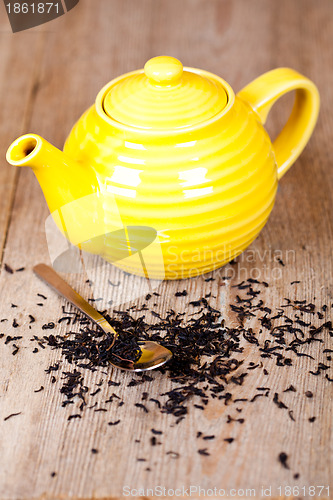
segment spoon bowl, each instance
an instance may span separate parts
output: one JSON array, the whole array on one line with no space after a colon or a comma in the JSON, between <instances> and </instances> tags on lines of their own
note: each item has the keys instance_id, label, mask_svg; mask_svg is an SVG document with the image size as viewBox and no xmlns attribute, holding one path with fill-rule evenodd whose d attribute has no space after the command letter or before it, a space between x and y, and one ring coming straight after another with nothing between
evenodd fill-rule
<instances>
[{"instance_id":1,"label":"spoon bowl","mask_svg":"<svg viewBox=\"0 0 333 500\"><path fill-rule=\"evenodd\" d=\"M156 342L152 341L143 341L139 343L142 353L140 359L134 362L123 360L116 364L112 363L111 364L118 368L129 371L141 372L151 370L159 367L163 365L172 358L172 352L162 346Z\"/></svg>"}]
</instances>

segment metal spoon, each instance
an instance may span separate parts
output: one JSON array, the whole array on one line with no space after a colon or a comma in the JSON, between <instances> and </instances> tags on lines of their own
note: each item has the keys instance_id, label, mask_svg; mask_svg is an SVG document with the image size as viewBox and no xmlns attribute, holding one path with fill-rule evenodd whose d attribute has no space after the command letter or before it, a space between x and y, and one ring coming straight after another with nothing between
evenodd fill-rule
<instances>
[{"instance_id":1,"label":"metal spoon","mask_svg":"<svg viewBox=\"0 0 333 500\"><path fill-rule=\"evenodd\" d=\"M47 283L51 287L75 306L102 329L106 333L112 333L116 342L118 334L102 315L87 302L56 273L53 268L44 264L38 264L33 269L37 276ZM156 342L150 341L139 342L142 354L139 360L135 362L129 362L125 360L118 363L109 363L117 368L135 372L141 372L154 369L161 366L171 359L172 355L171 351Z\"/></svg>"}]
</instances>

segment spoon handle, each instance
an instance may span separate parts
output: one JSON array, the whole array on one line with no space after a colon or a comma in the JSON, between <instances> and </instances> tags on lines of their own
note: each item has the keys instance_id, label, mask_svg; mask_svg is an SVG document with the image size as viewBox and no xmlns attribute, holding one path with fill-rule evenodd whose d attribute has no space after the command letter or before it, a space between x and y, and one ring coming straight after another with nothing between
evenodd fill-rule
<instances>
[{"instance_id":1,"label":"spoon handle","mask_svg":"<svg viewBox=\"0 0 333 500\"><path fill-rule=\"evenodd\" d=\"M58 275L53 268L45 264L39 264L34 266L33 270L37 276L45 282L62 296L66 299L100 327L105 332L117 335L116 331L112 327L102 315L85 300Z\"/></svg>"}]
</instances>

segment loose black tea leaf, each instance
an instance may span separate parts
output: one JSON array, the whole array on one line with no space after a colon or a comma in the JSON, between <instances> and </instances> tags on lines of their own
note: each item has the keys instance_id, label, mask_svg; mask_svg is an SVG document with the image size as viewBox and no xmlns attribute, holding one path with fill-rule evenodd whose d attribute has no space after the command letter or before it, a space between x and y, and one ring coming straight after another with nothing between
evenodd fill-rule
<instances>
[{"instance_id":1,"label":"loose black tea leaf","mask_svg":"<svg viewBox=\"0 0 333 500\"><path fill-rule=\"evenodd\" d=\"M203 448L205 449L199 449L198 452L200 455L206 456L209 456L210 454L207 450L207 448Z\"/></svg>"},{"instance_id":2,"label":"loose black tea leaf","mask_svg":"<svg viewBox=\"0 0 333 500\"><path fill-rule=\"evenodd\" d=\"M17 412L19 413L13 413L4 418L4 421L6 421L15 416L17 416L23 413L21 412Z\"/></svg>"},{"instance_id":3,"label":"loose black tea leaf","mask_svg":"<svg viewBox=\"0 0 333 500\"><path fill-rule=\"evenodd\" d=\"M142 409L147 413L149 412L149 411L146 406L140 403L135 403L135 405L133 406L135 406Z\"/></svg>"},{"instance_id":4,"label":"loose black tea leaf","mask_svg":"<svg viewBox=\"0 0 333 500\"><path fill-rule=\"evenodd\" d=\"M69 421L73 419L77 419L77 418L81 419L83 417L79 414L72 414L74 415L70 415L67 420Z\"/></svg>"},{"instance_id":5,"label":"loose black tea leaf","mask_svg":"<svg viewBox=\"0 0 333 500\"><path fill-rule=\"evenodd\" d=\"M296 421L293 415L293 410L288 410L288 414L291 420L295 422Z\"/></svg>"},{"instance_id":6,"label":"loose black tea leaf","mask_svg":"<svg viewBox=\"0 0 333 500\"><path fill-rule=\"evenodd\" d=\"M48 324L44 324L42 327L43 330L52 329L56 328L55 327L55 323L53 322L49 322Z\"/></svg>"},{"instance_id":7,"label":"loose black tea leaf","mask_svg":"<svg viewBox=\"0 0 333 500\"><path fill-rule=\"evenodd\" d=\"M108 381L108 386L119 386L120 384L120 382L115 382L111 380Z\"/></svg>"},{"instance_id":8,"label":"loose black tea leaf","mask_svg":"<svg viewBox=\"0 0 333 500\"><path fill-rule=\"evenodd\" d=\"M117 425L122 421L119 419L113 422L109 422L108 425L113 426Z\"/></svg>"},{"instance_id":9,"label":"loose black tea leaf","mask_svg":"<svg viewBox=\"0 0 333 500\"><path fill-rule=\"evenodd\" d=\"M296 392L296 390L294 386L292 385L291 384L288 388L283 391L284 392L290 392L288 391L292 392Z\"/></svg>"},{"instance_id":10,"label":"loose black tea leaf","mask_svg":"<svg viewBox=\"0 0 333 500\"><path fill-rule=\"evenodd\" d=\"M100 392L101 390L99 387L97 390L91 393L90 392L90 396L94 396Z\"/></svg>"},{"instance_id":11,"label":"loose black tea leaf","mask_svg":"<svg viewBox=\"0 0 333 500\"><path fill-rule=\"evenodd\" d=\"M285 452L281 452L278 457L278 459L283 467L287 469L289 469L290 468L287 462L288 458L288 456Z\"/></svg>"},{"instance_id":12,"label":"loose black tea leaf","mask_svg":"<svg viewBox=\"0 0 333 500\"><path fill-rule=\"evenodd\" d=\"M15 344L13 344L13 348L14 348L12 352L13 357L14 356L18 353L19 349L19 347Z\"/></svg>"},{"instance_id":13,"label":"loose black tea leaf","mask_svg":"<svg viewBox=\"0 0 333 500\"><path fill-rule=\"evenodd\" d=\"M275 393L274 395L273 402L279 407L277 408L284 409L288 409L288 408L283 402L279 400L278 393Z\"/></svg>"},{"instance_id":14,"label":"loose black tea leaf","mask_svg":"<svg viewBox=\"0 0 333 500\"><path fill-rule=\"evenodd\" d=\"M7 264L5 262L4 267L5 271L10 274L13 274L14 272L12 268Z\"/></svg>"},{"instance_id":15,"label":"loose black tea leaf","mask_svg":"<svg viewBox=\"0 0 333 500\"><path fill-rule=\"evenodd\" d=\"M257 394L254 396L253 397L250 401L251 402L253 402L257 399L261 397L264 397L264 394L260 393L258 394Z\"/></svg>"}]
</instances>

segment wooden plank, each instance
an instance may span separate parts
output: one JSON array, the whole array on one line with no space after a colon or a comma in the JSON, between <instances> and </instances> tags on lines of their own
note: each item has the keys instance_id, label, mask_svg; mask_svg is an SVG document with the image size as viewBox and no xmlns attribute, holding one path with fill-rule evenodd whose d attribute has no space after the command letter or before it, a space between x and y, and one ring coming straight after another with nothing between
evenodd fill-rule
<instances>
[{"instance_id":1,"label":"wooden plank","mask_svg":"<svg viewBox=\"0 0 333 500\"><path fill-rule=\"evenodd\" d=\"M58 320L64 302L32 275L33 264L49 261L43 225L48 213L41 191L30 171L22 168L12 210L6 209L11 218L3 261L15 269L24 266L26 271L10 274L3 271L0 277L0 317L9 320L0 324L4 335L23 335L17 356L1 342L0 445L3 466L0 471L0 499L57 498L121 498L124 486L147 489L159 484L169 489L198 484L203 488L255 488L259 498L261 485L272 485L272 496L278 496L278 485L328 485L332 476L329 455L331 436L331 384L307 373L313 364L306 358L300 358L287 370L278 370L274 358L265 362L269 375L254 371L238 389L238 398L253 398L257 387L269 385L272 393L282 391L291 383L297 385L298 393L285 393L285 401L294 411L296 424L267 397L252 405L239 403L244 424L227 423L227 415L237 416L237 411L216 400L210 402L205 413L191 407L187 418L177 426L169 416L162 414L151 404L147 415L135 406L144 391L158 395L171 389L172 383L160 373L154 373L154 382L128 388L132 376L109 369L86 374L86 383L94 389L102 376L122 384L115 388L104 386L95 399L100 407L113 391L127 402L122 408L112 405L106 414L87 411L81 420L68 421L69 410L61 407L60 376L53 385L44 370L58 359L57 352L47 349L33 355L32 334L41 335L41 325ZM29 127L60 147L74 121L93 100L100 87L117 74L142 66L149 57L162 53L174 54L187 64L204 68L220 74L238 90L255 76L278 65L292 66L318 82L324 104L315 134L304 154L281 182L276 205L267 227L237 263L213 274L217 281L205 282L205 277L179 282L165 282L160 285L157 309L163 316L170 307L182 311L188 302L212 291L211 305L221 309L229 324L237 323L228 306L235 301L234 283L248 277L258 277L270 282L264 298L270 307L279 307L284 296L311 299L316 295L318 303L330 303L332 274L332 155L329 145L333 127L330 111L333 101L328 60L332 61L332 7L329 1L279 2L234 2L183 0L182 8L177 0L142 0L136 8L130 0L100 0L97 7L90 2L81 2L71 13L52 23L52 29L43 33L38 66L11 85L4 69L0 83L11 98L1 106L13 136ZM125 276L111 266L108 275L101 275L101 267L92 272L92 279L101 281L101 292L106 291L108 278L116 284L121 279L124 298L135 287L142 288L142 280ZM12 119L13 100L37 79L40 83L35 99L21 102L30 111L24 123ZM31 49L22 35L2 34L3 43L27 55ZM211 456L198 455L199 445L197 431L217 436L208 446ZM81 276L67 275L69 282L87 298L92 292ZM151 428L163 430L162 445L151 447ZM243 359L256 363L261 360L259 350L246 348ZM283 469L276 458L282 450L289 454L290 470ZM0 69L14 65L18 74L18 60L12 51L5 64L2 57ZM270 124L273 134L283 125L277 108ZM322 361L319 350L311 344L308 351L317 361ZM236 275L222 287L217 279L227 273ZM187 288L188 296L175 300L174 292ZM180 452L178 460L166 454L169 450ZM64 334L67 330L63 322L57 328L57 333ZM4 422L3 417L16 412L23 413ZM119 418L123 421L118 427L106 424ZM313 392L311 400L302 396L307 389ZM231 435L236 441L230 445L223 440ZM303 281L291 290L290 282L294 280ZM317 418L315 426L307 421L314 414ZM14 330L11 323L15 317L20 326ZM36 323L29 324L29 313L36 317ZM285 267L278 263L275 257L282 257ZM33 393L42 385L46 388L40 393ZM90 453L92 448L99 449L99 454ZM62 370L72 368L64 362ZM298 471L300 480L292 478ZM45 301L37 293L47 296Z\"/></svg>"},{"instance_id":2,"label":"wooden plank","mask_svg":"<svg viewBox=\"0 0 333 500\"><path fill-rule=\"evenodd\" d=\"M39 62L43 45L43 34L38 31L33 32L12 34L4 10L4 6L0 5L2 15L0 29L0 91L2 98L0 113L0 150L1 154L0 185L0 254L2 254L7 234L19 171L10 167L5 160L5 153L11 142L21 133L29 127L31 114L37 87Z\"/></svg>"}]
</instances>

